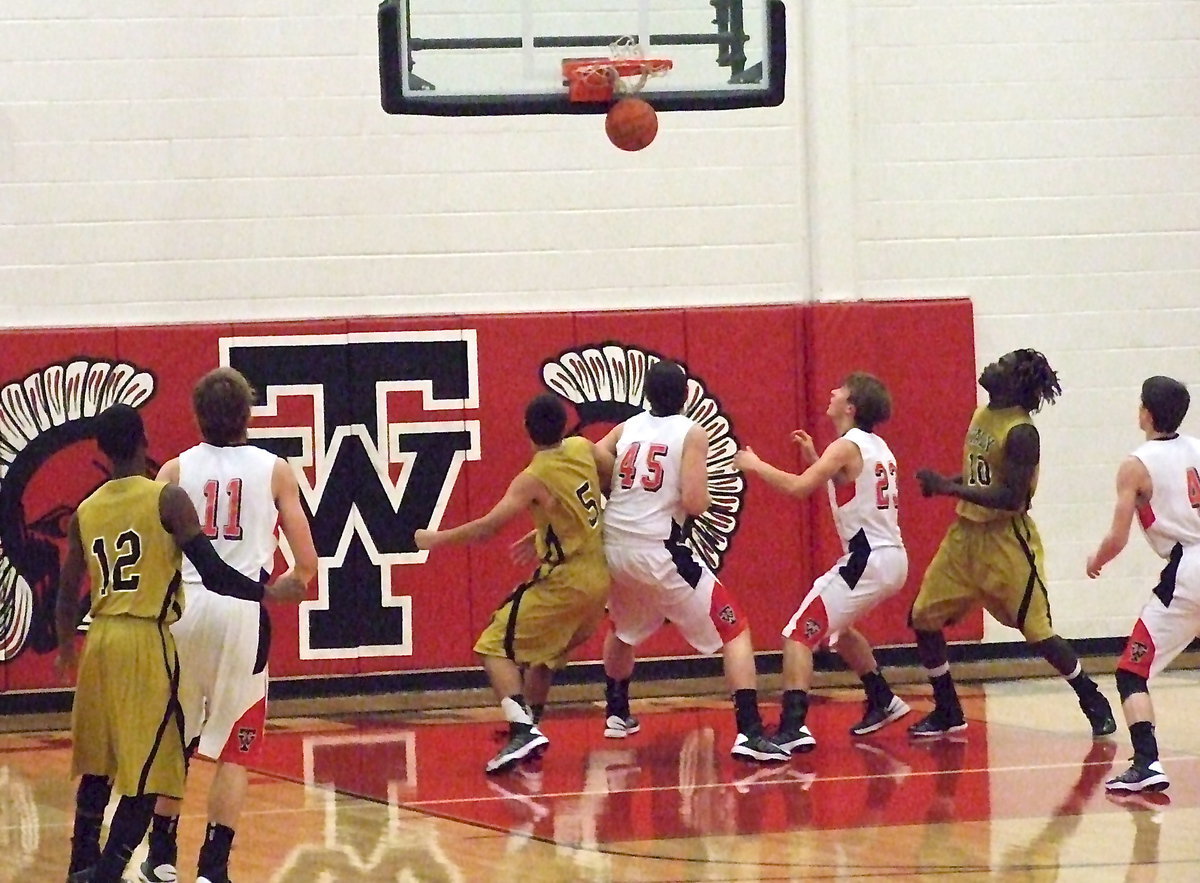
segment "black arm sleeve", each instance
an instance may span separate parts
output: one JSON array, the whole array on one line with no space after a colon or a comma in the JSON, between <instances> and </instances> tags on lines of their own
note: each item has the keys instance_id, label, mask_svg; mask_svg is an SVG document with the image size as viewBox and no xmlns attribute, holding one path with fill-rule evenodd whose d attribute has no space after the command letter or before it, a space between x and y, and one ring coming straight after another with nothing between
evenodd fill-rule
<instances>
[{"instance_id":1,"label":"black arm sleeve","mask_svg":"<svg viewBox=\"0 0 1200 883\"><path fill-rule=\"evenodd\" d=\"M197 533L194 537L182 546L182 550L199 574L206 588L217 593L249 601L260 602L264 599L264 585L244 575L223 562L209 540L201 533Z\"/></svg>"}]
</instances>

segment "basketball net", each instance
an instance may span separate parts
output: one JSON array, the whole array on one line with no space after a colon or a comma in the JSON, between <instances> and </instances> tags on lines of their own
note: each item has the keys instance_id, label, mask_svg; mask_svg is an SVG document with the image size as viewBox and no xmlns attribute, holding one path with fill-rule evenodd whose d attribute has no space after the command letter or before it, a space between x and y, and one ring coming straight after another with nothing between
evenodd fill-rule
<instances>
[{"instance_id":1,"label":"basketball net","mask_svg":"<svg viewBox=\"0 0 1200 883\"><path fill-rule=\"evenodd\" d=\"M611 91L612 96L617 97L637 94L643 90L649 80L667 74L673 63L667 59L646 59L644 48L635 36L627 35L618 37L609 47L610 57L601 59L571 60L570 78L583 91L591 93L596 90Z\"/></svg>"}]
</instances>

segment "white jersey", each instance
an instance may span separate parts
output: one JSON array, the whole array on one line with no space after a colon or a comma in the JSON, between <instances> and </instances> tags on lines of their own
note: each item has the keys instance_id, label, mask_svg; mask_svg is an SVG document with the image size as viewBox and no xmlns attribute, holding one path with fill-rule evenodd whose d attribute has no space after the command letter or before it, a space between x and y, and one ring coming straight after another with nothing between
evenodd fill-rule
<instances>
[{"instance_id":1,"label":"white jersey","mask_svg":"<svg viewBox=\"0 0 1200 883\"><path fill-rule=\"evenodd\" d=\"M218 447L203 442L182 453L179 458L179 483L193 501L203 529L224 562L252 579L261 579L272 570L277 541L275 530L278 518L272 488L272 476L277 458L274 454L248 444ZM182 570L184 581L201 583L199 575L185 555Z\"/></svg>"},{"instance_id":2,"label":"white jersey","mask_svg":"<svg viewBox=\"0 0 1200 883\"><path fill-rule=\"evenodd\" d=\"M1141 461L1149 473L1152 484L1151 500L1138 508L1139 521L1148 542L1154 551L1163 558L1170 557L1176 544L1186 547L1200 545L1200 463L1200 439L1178 434L1174 438L1149 440L1134 450L1132 455Z\"/></svg>"},{"instance_id":3,"label":"white jersey","mask_svg":"<svg viewBox=\"0 0 1200 883\"><path fill-rule=\"evenodd\" d=\"M651 540L667 540L675 534L686 517L681 502L681 463L685 435L696 424L684 415L660 417L644 412L626 420L617 444L610 496L604 512L605 537L621 537Z\"/></svg>"},{"instance_id":4,"label":"white jersey","mask_svg":"<svg viewBox=\"0 0 1200 883\"><path fill-rule=\"evenodd\" d=\"M898 480L895 458L887 444L881 437L858 428L851 428L842 437L858 446L863 462L862 470L853 484L837 489L833 482L828 482L827 487L835 524L845 550L850 548L852 541L861 533L868 544L868 549L903 546L898 520L897 492Z\"/></svg>"}]
</instances>

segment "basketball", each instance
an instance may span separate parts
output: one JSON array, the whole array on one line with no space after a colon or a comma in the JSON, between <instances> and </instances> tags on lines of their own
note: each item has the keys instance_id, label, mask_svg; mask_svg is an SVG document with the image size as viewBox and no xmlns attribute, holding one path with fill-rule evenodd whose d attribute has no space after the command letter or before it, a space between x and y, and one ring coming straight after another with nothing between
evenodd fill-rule
<instances>
[{"instance_id":1,"label":"basketball","mask_svg":"<svg viewBox=\"0 0 1200 883\"><path fill-rule=\"evenodd\" d=\"M605 128L609 140L617 147L626 151L638 151L649 145L655 138L658 128L657 115L652 106L642 99L634 97L626 97L614 104L607 114Z\"/></svg>"}]
</instances>

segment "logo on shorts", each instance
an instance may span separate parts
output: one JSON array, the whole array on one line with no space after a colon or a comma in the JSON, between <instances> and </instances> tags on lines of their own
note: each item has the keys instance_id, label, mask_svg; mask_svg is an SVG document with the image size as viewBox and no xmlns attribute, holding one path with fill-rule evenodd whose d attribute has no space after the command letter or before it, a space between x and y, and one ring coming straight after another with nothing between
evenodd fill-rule
<instances>
[{"instance_id":1,"label":"logo on shorts","mask_svg":"<svg viewBox=\"0 0 1200 883\"><path fill-rule=\"evenodd\" d=\"M238 729L237 736L239 747L239 751L243 753L248 753L257 737L257 729L248 727L243 727Z\"/></svg>"},{"instance_id":2,"label":"logo on shorts","mask_svg":"<svg viewBox=\"0 0 1200 883\"><path fill-rule=\"evenodd\" d=\"M1130 647L1130 658L1133 663L1140 663L1146 656L1148 652L1147 645L1139 641L1133 641Z\"/></svg>"},{"instance_id":3,"label":"logo on shorts","mask_svg":"<svg viewBox=\"0 0 1200 883\"><path fill-rule=\"evenodd\" d=\"M816 619L808 618L804 624L804 633L806 637L811 639L820 633L821 629L821 625Z\"/></svg>"},{"instance_id":4,"label":"logo on shorts","mask_svg":"<svg viewBox=\"0 0 1200 883\"><path fill-rule=\"evenodd\" d=\"M568 434L577 434L590 425L620 423L650 408L643 394L647 370L663 358L662 354L617 342L609 341L587 344L566 351L542 364L542 381L549 390L574 404L580 421ZM682 413L701 426L708 436L709 450L707 461L708 485L713 504L704 514L690 521L690 531L684 542L715 572L719 570L737 527L745 490L744 476L732 467L732 459L738 448L729 416L701 378L688 371L688 398Z\"/></svg>"},{"instance_id":5,"label":"logo on shorts","mask_svg":"<svg viewBox=\"0 0 1200 883\"><path fill-rule=\"evenodd\" d=\"M718 614L718 618L727 624L732 625L737 622L737 616L735 611L731 605L724 605Z\"/></svg>"}]
</instances>

